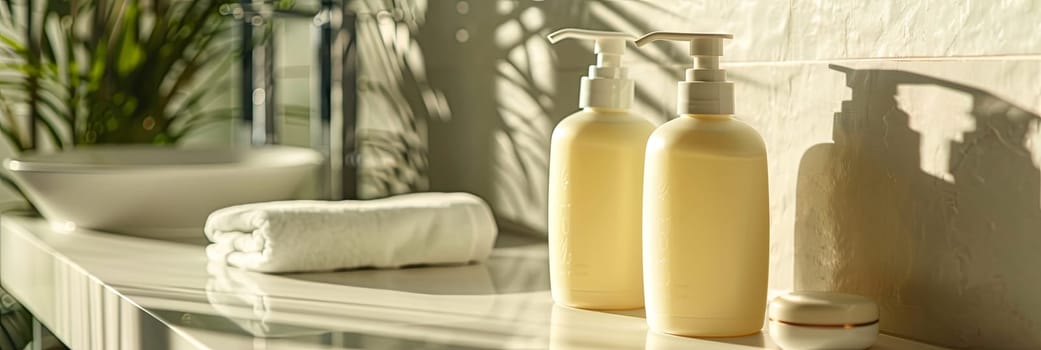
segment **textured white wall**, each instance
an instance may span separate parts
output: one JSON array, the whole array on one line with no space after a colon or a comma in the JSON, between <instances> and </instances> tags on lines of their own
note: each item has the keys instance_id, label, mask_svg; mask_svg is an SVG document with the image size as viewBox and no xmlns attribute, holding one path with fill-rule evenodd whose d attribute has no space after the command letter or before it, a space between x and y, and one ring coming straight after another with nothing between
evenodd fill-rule
<instances>
[{"instance_id":1,"label":"textured white wall","mask_svg":"<svg viewBox=\"0 0 1041 350\"><path fill-rule=\"evenodd\" d=\"M428 125L431 188L435 190L462 190L477 193L490 201L505 224L538 232L545 229L548 137L558 119L577 109L577 81L592 58L588 44L564 43L552 47L542 38L553 29L572 26L640 33L653 30L729 31L737 37L726 49L732 79L738 83L738 116L761 131L769 148L772 210L771 287L775 292L797 288L843 290L869 295L881 302L883 331L948 346L975 348L1041 348L1041 276L1034 269L1041 261L1041 133L1039 129L1041 58L1041 1L712 1L670 0L649 2L628 0L482 1L433 1L417 38L432 89L443 95L452 113ZM637 109L658 123L673 114L674 84L688 59L676 44L629 51L631 73L637 80Z\"/></svg>"}]
</instances>

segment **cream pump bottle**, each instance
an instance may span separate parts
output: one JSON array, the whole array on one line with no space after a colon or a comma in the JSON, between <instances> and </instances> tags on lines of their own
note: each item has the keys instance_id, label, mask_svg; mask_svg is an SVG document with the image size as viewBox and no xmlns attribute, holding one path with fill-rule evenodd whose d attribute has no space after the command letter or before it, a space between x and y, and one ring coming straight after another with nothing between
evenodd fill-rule
<instances>
[{"instance_id":1,"label":"cream pump bottle","mask_svg":"<svg viewBox=\"0 0 1041 350\"><path fill-rule=\"evenodd\" d=\"M579 102L581 110L564 118L554 129L551 140L549 174L549 257L552 296L556 303L571 307L591 309L633 309L642 307L644 303L641 262L641 232L643 164L646 141L655 126L647 120L630 112L634 93L634 82L627 77L627 70L620 61L627 44L633 37L627 34L573 29L563 29L548 35L549 42L556 43L567 38L593 40L598 63L589 67L588 76L582 78Z\"/></svg>"},{"instance_id":2,"label":"cream pump bottle","mask_svg":"<svg viewBox=\"0 0 1041 350\"><path fill-rule=\"evenodd\" d=\"M762 138L752 127L734 118L733 83L726 80L726 72L718 67L724 39L733 38L728 34L704 34L655 32L643 36L635 42L638 47L659 40L688 41L695 66L685 71L686 79L678 83L677 117L656 129L648 141L644 179L643 252L647 320L649 328L657 332L696 337L722 337L746 335L758 332L763 324L767 294L769 243L769 212L766 150Z\"/></svg>"}]
</instances>

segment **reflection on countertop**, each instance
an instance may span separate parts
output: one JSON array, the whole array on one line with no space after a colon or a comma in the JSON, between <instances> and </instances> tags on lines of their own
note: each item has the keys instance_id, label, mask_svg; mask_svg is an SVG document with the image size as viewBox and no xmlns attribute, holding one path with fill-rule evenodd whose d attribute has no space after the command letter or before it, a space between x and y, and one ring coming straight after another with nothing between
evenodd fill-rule
<instances>
[{"instance_id":1,"label":"reflection on countertop","mask_svg":"<svg viewBox=\"0 0 1041 350\"><path fill-rule=\"evenodd\" d=\"M641 310L602 312L572 309L553 305L549 292L547 250L544 239L502 235L489 262L463 266L437 266L390 270L363 270L283 275L269 275L209 264L201 245L165 242L80 230L69 233L54 232L44 220L5 215L0 221L0 277L5 287L70 347L108 349L325 349L354 348L397 349L641 349L705 348L710 349L775 348L766 335L715 340L703 340L648 333ZM880 348L908 348L899 338L882 337Z\"/></svg>"}]
</instances>

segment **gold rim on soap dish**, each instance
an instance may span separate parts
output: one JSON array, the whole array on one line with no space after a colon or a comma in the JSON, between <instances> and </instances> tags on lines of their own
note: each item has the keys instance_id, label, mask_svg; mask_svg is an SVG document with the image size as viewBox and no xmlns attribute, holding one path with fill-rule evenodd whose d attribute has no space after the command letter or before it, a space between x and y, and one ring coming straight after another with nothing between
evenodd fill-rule
<instances>
[{"instance_id":1,"label":"gold rim on soap dish","mask_svg":"<svg viewBox=\"0 0 1041 350\"><path fill-rule=\"evenodd\" d=\"M777 320L769 317L769 321L787 325L803 327L826 328L853 328L874 325L872 324L877 324L880 320L876 320L869 322L854 324L825 325L815 324L801 323L785 321Z\"/></svg>"}]
</instances>

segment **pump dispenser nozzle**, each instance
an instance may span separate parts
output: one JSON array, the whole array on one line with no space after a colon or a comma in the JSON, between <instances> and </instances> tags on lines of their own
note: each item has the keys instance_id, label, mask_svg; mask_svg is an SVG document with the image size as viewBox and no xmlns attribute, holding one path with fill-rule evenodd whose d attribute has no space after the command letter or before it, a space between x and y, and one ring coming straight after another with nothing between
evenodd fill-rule
<instances>
[{"instance_id":1,"label":"pump dispenser nozzle","mask_svg":"<svg viewBox=\"0 0 1041 350\"><path fill-rule=\"evenodd\" d=\"M632 104L634 89L632 80L628 79L627 70L622 64L621 56L625 53L626 42L632 41L635 37L624 33L567 28L556 31L548 35L547 39L554 44L565 39L582 39L595 41L594 52L597 56L597 63L589 67L588 76L582 78L581 85L579 106L583 108L590 107L597 108L628 109Z\"/></svg>"},{"instance_id":2,"label":"pump dispenser nozzle","mask_svg":"<svg viewBox=\"0 0 1041 350\"><path fill-rule=\"evenodd\" d=\"M684 41L689 42L689 53L693 58L693 67L685 71L685 81L678 82L677 101L677 114L733 114L734 107L733 84L726 80L726 71L720 68L719 61L723 53L723 39L733 39L733 34L713 33L688 33L666 32L651 32L634 41L637 46L643 46L651 42L661 40Z\"/></svg>"}]
</instances>

